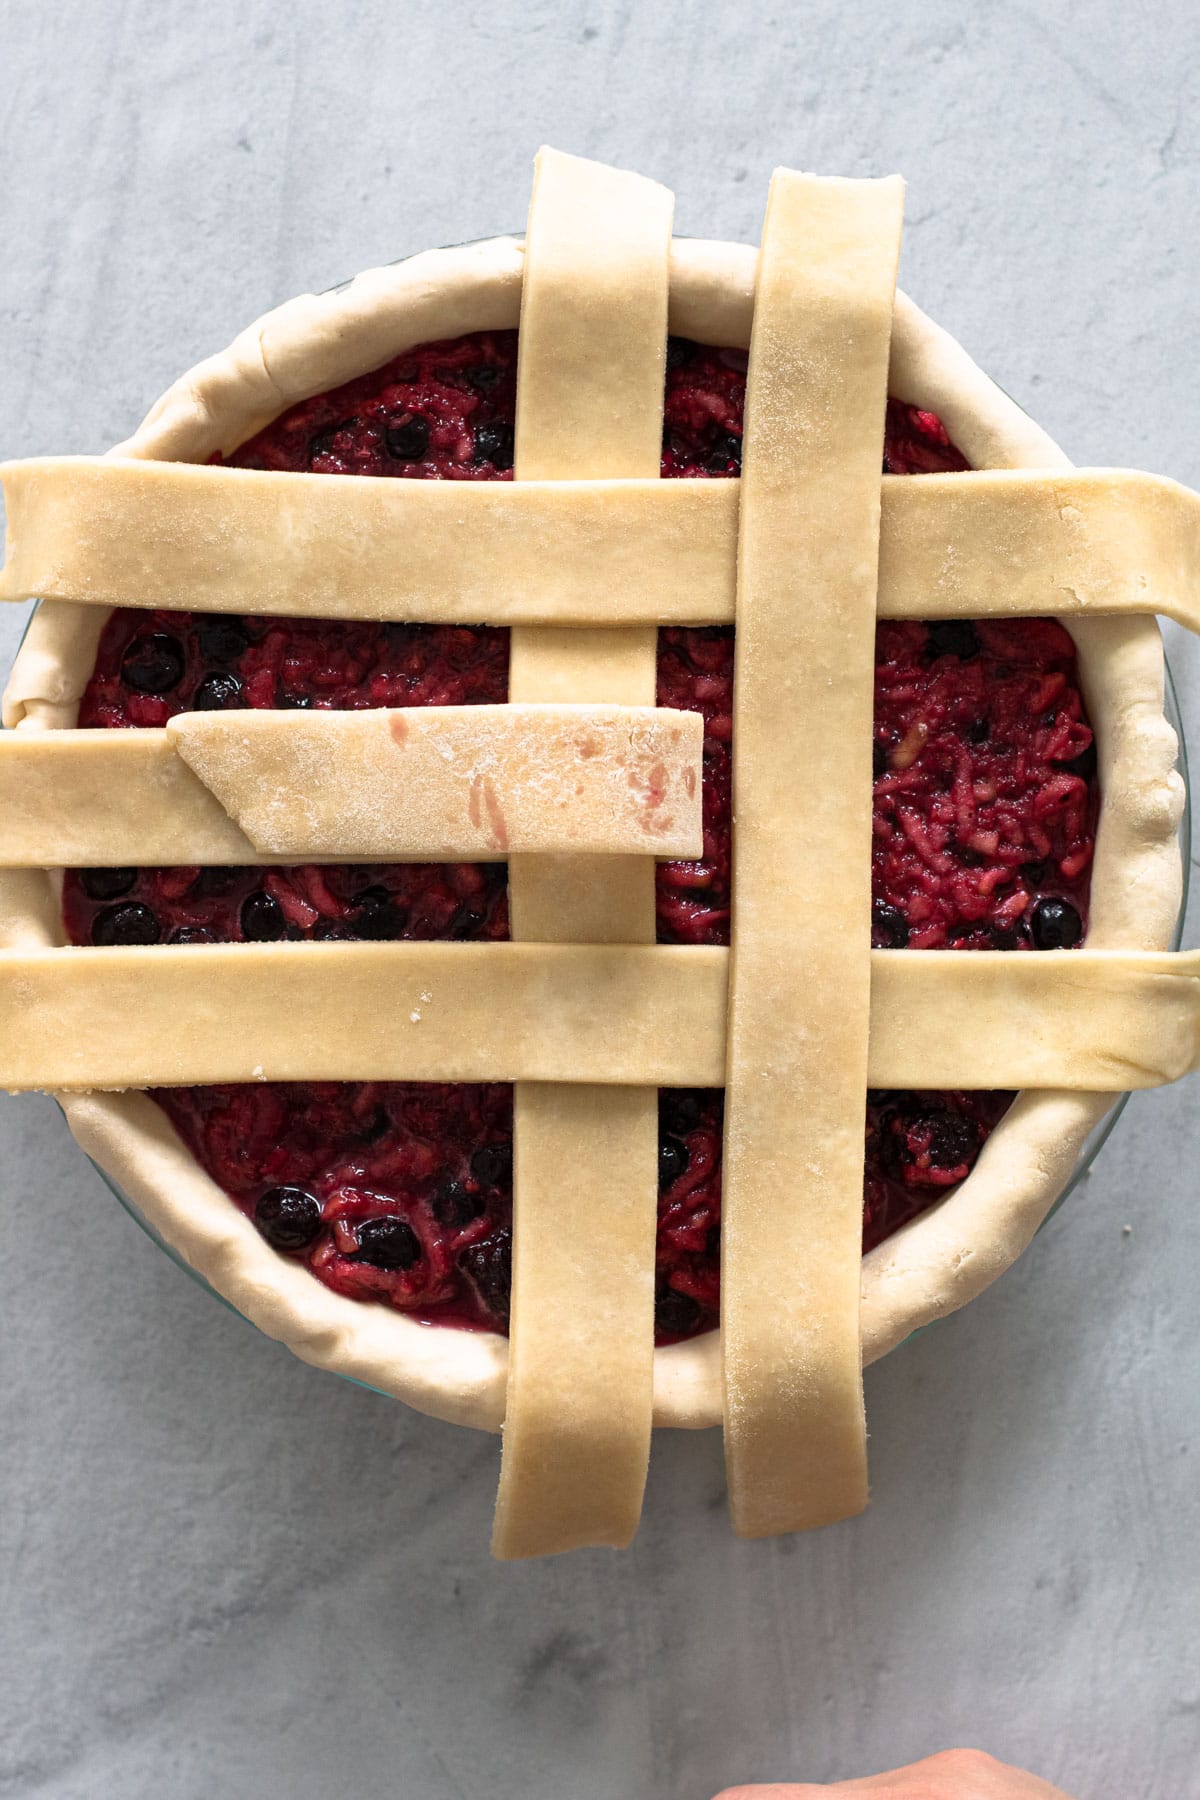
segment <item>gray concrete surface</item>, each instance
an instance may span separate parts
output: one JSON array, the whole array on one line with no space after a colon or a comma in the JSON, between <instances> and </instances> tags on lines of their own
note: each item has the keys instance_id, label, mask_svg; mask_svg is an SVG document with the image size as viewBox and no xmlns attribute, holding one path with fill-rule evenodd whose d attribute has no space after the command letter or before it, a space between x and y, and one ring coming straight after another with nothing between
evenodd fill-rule
<instances>
[{"instance_id":1,"label":"gray concrete surface","mask_svg":"<svg viewBox=\"0 0 1200 1800\"><path fill-rule=\"evenodd\" d=\"M702 1800L733 1779L833 1779L965 1740L1036 1768L1085 1800L1177 1800L1200 1791L1198 1393L1197 1087L1135 1100L1095 1172L1017 1270L965 1314L900 1352L868 1378L875 1502L864 1521L801 1541L744 1545L728 1536L717 1436L669 1437L657 1445L643 1533L634 1551L511 1568L486 1559L495 1446L305 1368L206 1297L141 1236L75 1150L49 1100L0 1102L4 1600L0 1793L68 1800L397 1794L423 1800ZM1197 350L1197 46L1188 4L1013 6L883 2L693 7L564 0L478 5L6 0L0 6L0 452L96 451L125 433L168 379L273 301L418 248L521 224L532 152L542 139L645 169L677 188L682 231L753 237L775 162L846 173L904 170L911 186L903 281L1082 461L1143 464L1200 485L1200 360ZM1199 747L1200 658L1176 642L1176 664ZM23 621L0 618L4 666Z\"/></svg>"}]
</instances>

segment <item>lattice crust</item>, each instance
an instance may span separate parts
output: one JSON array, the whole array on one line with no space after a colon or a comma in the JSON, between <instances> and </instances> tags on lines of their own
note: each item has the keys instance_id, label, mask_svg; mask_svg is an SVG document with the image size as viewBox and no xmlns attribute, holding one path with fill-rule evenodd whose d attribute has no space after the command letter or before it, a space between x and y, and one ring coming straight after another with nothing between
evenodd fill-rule
<instances>
[{"instance_id":1,"label":"lattice crust","mask_svg":"<svg viewBox=\"0 0 1200 1800\"><path fill-rule=\"evenodd\" d=\"M4 469L10 535L0 598L46 595L8 705L35 727L73 723L78 677L108 605L177 602L194 609L514 626L509 706L426 713L183 715L161 732L22 732L0 745L10 949L0 952L0 1082L65 1090L271 1079L513 1080L516 1084L516 1248L505 1445L495 1549L512 1557L631 1537L639 1512L651 1421L656 1086L727 1084L724 1343L731 1497L737 1529L755 1535L843 1516L865 1500L857 1309L863 1087L1026 1087L1024 1133L1002 1126L982 1155L998 1207L1088 1114L1068 1099L1173 1080L1200 1061L1200 957L1108 946L1163 941L1174 798L1146 628L1109 615L1166 612L1196 629L1200 499L1172 483L1124 471L1071 471L947 340L938 340L939 411L973 461L1054 466L879 482L879 448L899 209L897 185L776 177L761 257L670 240L671 196L641 179L547 151L540 158L527 240L414 259L396 290L377 272L335 302L291 302L165 396L123 457L38 460ZM1069 617L1111 704L1100 721L1103 887L1090 949L1034 955L866 952L867 651L873 618L1036 615ZM44 866L112 861L266 861L285 856L495 856L511 852L513 944L240 944L90 951L54 949ZM512 487L265 474L147 461L230 450L290 402L380 363L403 342L514 323L521 298L516 475ZM310 1356L382 1383L404 1332L407 1394L437 1391L442 1414L497 1423L498 1389L483 1387L477 1341L340 1301L270 1252L218 1194L193 1214L188 1160L148 1100L64 1094L75 1129L235 1300ZM654 627L738 621L736 934L731 952L653 945L652 856L696 852L699 720L654 707ZM685 271L672 327L731 344L752 342L742 484L656 481L668 286ZM877 1355L913 1317L876 1293L890 1271L938 1312L958 1197L920 1224L925 1266L899 1241L884 1248L863 1308L863 1349ZM897 295L891 391L923 404L928 323ZM1040 1213L971 1248L987 1280ZM697 1400L675 1399L681 1422L700 1422L709 1358L684 1345Z\"/></svg>"}]
</instances>

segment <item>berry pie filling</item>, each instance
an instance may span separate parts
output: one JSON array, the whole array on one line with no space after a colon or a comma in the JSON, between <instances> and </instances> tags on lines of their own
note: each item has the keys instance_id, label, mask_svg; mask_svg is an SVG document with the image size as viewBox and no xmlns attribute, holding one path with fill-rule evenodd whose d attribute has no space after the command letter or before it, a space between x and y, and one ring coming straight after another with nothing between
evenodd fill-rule
<instances>
[{"instance_id":1,"label":"berry pie filling","mask_svg":"<svg viewBox=\"0 0 1200 1800\"><path fill-rule=\"evenodd\" d=\"M1095 755L1070 635L1052 620L881 622L876 633L872 940L879 947L1034 950L1073 946L1083 940L1098 804ZM503 1084L295 1083L154 1090L154 1096L203 1168L255 1222L266 1241L344 1296L382 1301L424 1320L503 1332L508 1323L512 1216L512 1090ZM205 616L166 610L115 612L106 626L78 718L81 727L158 727L180 710L250 707L353 708L497 703L507 699L508 634L502 629ZM509 928L504 864L69 870L63 908L70 941L104 945L295 939L506 939ZM496 331L412 349L379 371L296 405L227 460L240 467L451 480L511 480L517 333ZM658 642L658 703L704 714L703 858L657 867L658 941L725 945L730 929L733 629L662 628ZM660 1094L656 1339L666 1344L714 1327L719 1306L722 1092L664 1089ZM873 1091L867 1095L863 1244L871 1248L964 1180L1012 1098L1009 1093ZM746 354L672 339L668 350L661 471L665 478L729 478L739 473ZM934 414L889 401L883 470L912 475L967 467Z\"/></svg>"}]
</instances>

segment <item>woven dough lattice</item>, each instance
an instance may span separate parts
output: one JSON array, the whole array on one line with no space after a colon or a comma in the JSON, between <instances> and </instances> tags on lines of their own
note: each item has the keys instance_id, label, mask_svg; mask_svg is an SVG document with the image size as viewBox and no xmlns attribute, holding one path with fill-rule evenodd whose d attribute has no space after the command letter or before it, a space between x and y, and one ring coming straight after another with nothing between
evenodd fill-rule
<instances>
[{"instance_id":1,"label":"woven dough lattice","mask_svg":"<svg viewBox=\"0 0 1200 1800\"><path fill-rule=\"evenodd\" d=\"M721 1327L727 1464L734 1527L752 1537L817 1525L858 1512L868 1498L859 1322L863 1115L867 1086L1121 1090L1176 1079L1198 1062L1200 962L1195 955L1086 949L1023 956L870 950L872 644L875 619L1162 613L1199 628L1200 499L1172 483L1124 471L1010 471L896 480L879 476L902 204L900 181L832 181L780 171L773 180L759 256L740 483L658 481L672 221L668 191L639 177L542 151L523 254L514 484L464 485L270 473L115 457L38 459L4 469L9 534L0 597L153 608L169 593L192 610L511 626L510 703L489 708L180 714L164 730L14 732L0 744L1 866L249 863L311 858L509 860L511 943L335 943L0 951L0 1085L75 1090L278 1080L508 1081L515 1084L514 1264L507 1403L494 1549L507 1558L631 1540L640 1514L652 1424L658 1086L726 1087ZM654 705L656 628L736 622L734 929L730 951L654 943L653 859L700 855L701 720Z\"/></svg>"}]
</instances>

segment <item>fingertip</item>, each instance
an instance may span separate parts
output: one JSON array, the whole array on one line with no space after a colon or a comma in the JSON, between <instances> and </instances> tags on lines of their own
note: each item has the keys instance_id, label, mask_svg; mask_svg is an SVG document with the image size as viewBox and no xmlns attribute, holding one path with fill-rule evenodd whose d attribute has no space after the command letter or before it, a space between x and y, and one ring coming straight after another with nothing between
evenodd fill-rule
<instances>
[{"instance_id":1,"label":"fingertip","mask_svg":"<svg viewBox=\"0 0 1200 1800\"><path fill-rule=\"evenodd\" d=\"M819 1796L824 1790L805 1784L783 1784L769 1783L727 1788L714 1796L712 1800L813 1800L813 1796Z\"/></svg>"}]
</instances>

